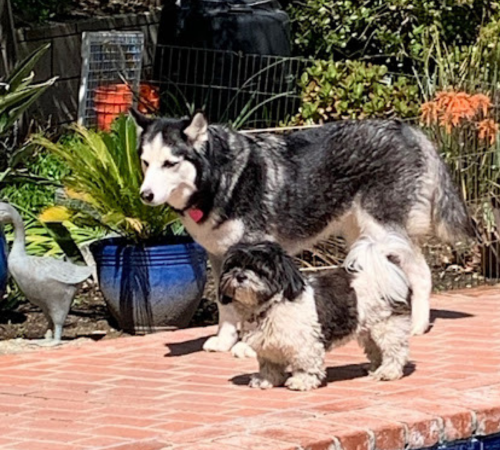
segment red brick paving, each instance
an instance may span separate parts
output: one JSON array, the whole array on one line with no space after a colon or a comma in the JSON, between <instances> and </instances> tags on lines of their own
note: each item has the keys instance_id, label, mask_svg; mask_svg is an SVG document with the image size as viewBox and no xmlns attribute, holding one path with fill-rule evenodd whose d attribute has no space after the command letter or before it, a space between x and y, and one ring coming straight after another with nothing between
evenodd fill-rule
<instances>
[{"instance_id":1,"label":"red brick paving","mask_svg":"<svg viewBox=\"0 0 500 450\"><path fill-rule=\"evenodd\" d=\"M0 449L23 450L82 450L99 449L122 450L298 450L397 450L430 446L438 443L500 432L500 291L498 287L436 295L433 299L435 321L432 332L412 339L411 352L413 365L404 379L394 382L374 382L364 375L365 361L360 350L354 343L330 353L327 360L329 385L309 393L295 393L282 388L269 391L255 391L246 386L249 377L257 368L256 360L236 360L228 354L210 354L200 351L204 340L215 328L194 329L87 344L77 348L62 348L18 355L0 355Z\"/></svg>"}]
</instances>

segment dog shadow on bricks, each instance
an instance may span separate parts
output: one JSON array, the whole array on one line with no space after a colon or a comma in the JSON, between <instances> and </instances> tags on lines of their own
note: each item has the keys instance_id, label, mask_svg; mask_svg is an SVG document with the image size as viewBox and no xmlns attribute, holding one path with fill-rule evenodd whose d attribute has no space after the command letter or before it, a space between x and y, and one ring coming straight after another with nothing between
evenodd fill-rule
<instances>
[{"instance_id":1,"label":"dog shadow on bricks","mask_svg":"<svg viewBox=\"0 0 500 450\"><path fill-rule=\"evenodd\" d=\"M449 310L441 309L432 309L431 314L430 321L433 326L436 322L440 320L455 320L469 318L474 316L472 314Z\"/></svg>"},{"instance_id":2,"label":"dog shadow on bricks","mask_svg":"<svg viewBox=\"0 0 500 450\"><path fill-rule=\"evenodd\" d=\"M169 352L164 355L166 357L177 357L199 352L203 351L203 343L209 338L205 336L206 337L202 337L186 341L175 343L169 343L164 345L169 349Z\"/></svg>"},{"instance_id":3,"label":"dog shadow on bricks","mask_svg":"<svg viewBox=\"0 0 500 450\"><path fill-rule=\"evenodd\" d=\"M345 381L366 377L368 376L368 363L361 363L359 364L350 364L341 366L327 367L326 371L327 371L326 383ZM242 386L246 386L249 384L252 374L242 374L229 379L235 385ZM409 362L406 366L404 372L405 377L411 375L415 370L415 364Z\"/></svg>"}]
</instances>

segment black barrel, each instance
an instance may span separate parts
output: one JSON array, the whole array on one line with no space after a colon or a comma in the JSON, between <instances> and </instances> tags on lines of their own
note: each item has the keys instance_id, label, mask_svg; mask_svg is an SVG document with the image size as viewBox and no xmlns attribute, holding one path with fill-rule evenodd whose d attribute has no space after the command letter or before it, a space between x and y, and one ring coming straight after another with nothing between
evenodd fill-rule
<instances>
[{"instance_id":1,"label":"black barrel","mask_svg":"<svg viewBox=\"0 0 500 450\"><path fill-rule=\"evenodd\" d=\"M276 0L196 0L176 2L167 0L163 8L155 57L154 78L160 82L161 103L162 113L168 115L181 114L186 105L197 108L204 108L212 121L234 120L244 112L288 89L290 64L280 59L291 55L289 17ZM266 102L267 108L273 102Z\"/></svg>"}]
</instances>

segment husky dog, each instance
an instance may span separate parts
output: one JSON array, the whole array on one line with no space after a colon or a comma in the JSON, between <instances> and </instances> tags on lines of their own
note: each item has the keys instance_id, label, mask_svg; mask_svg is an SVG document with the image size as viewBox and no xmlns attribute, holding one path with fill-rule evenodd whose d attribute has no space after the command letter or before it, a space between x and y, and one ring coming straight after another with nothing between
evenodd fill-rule
<instances>
[{"instance_id":1,"label":"husky dog","mask_svg":"<svg viewBox=\"0 0 500 450\"><path fill-rule=\"evenodd\" d=\"M470 233L470 223L464 204L435 148L422 132L399 121L385 120L339 121L316 128L283 135L252 135L240 133L223 126L209 124L202 113L197 113L190 119L151 119L133 112L140 133L139 150L144 176L140 192L144 202L152 206L167 203L179 212L182 222L193 238L207 250L216 280L224 256L229 247L241 241L254 242L269 240L277 242L290 254L294 254L331 235L342 235L349 248L361 234L374 237L392 230L404 235L412 245L413 257L404 259L402 267L408 278L413 291L412 312L413 334L425 333L429 324L431 281L430 270L420 250L420 240L431 232L449 243ZM204 348L209 351L229 351L238 340L238 318L232 305L219 305L219 332L205 343Z\"/></svg>"},{"instance_id":2,"label":"husky dog","mask_svg":"<svg viewBox=\"0 0 500 450\"><path fill-rule=\"evenodd\" d=\"M407 241L395 235L389 236L379 243L368 237L361 237L353 246L346 259L344 268L321 271L309 276L303 276L289 255L276 243L266 242L251 244L240 243L229 249L223 265L220 283L220 303L233 305L243 321L254 325L255 329L243 334L242 340L255 350L259 364L259 374L251 379L250 386L265 389L285 384L289 389L304 391L319 387L325 379L324 360L325 351L357 338L371 363L370 373L376 380L393 380L401 378L408 358L408 344L411 324L409 301L411 293L408 280L396 261L412 252ZM287 379L286 372L289 367L292 376Z\"/></svg>"}]
</instances>

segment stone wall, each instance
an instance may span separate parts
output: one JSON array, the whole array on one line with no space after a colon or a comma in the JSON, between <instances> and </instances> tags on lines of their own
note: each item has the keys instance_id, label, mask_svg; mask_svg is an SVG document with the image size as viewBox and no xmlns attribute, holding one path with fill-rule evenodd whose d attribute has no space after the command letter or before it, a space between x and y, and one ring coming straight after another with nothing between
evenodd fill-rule
<instances>
[{"instance_id":1,"label":"stone wall","mask_svg":"<svg viewBox=\"0 0 500 450\"><path fill-rule=\"evenodd\" d=\"M81 53L82 33L86 31L142 31L145 36L145 50L143 60L143 68L147 69L152 63L157 36L160 14L156 12L137 15L123 15L79 21L78 22L18 30L17 37L20 59L46 42L51 42L52 46L35 68L36 80L42 81L56 76L59 77L55 85L51 88L40 98L33 112L35 116L43 122L50 120L51 125L59 125L75 121L77 117L78 95L81 71Z\"/></svg>"}]
</instances>

